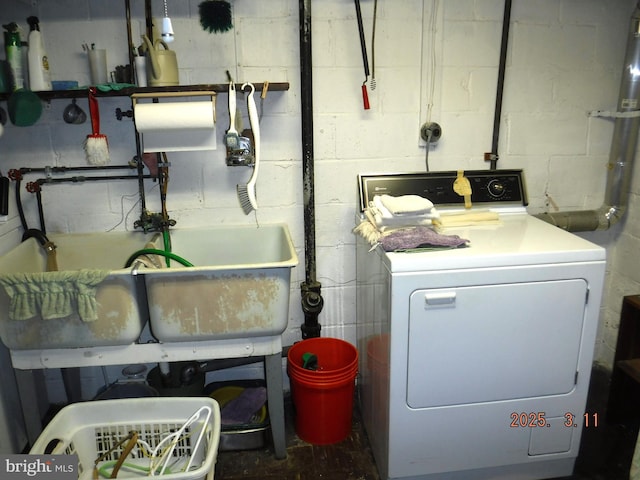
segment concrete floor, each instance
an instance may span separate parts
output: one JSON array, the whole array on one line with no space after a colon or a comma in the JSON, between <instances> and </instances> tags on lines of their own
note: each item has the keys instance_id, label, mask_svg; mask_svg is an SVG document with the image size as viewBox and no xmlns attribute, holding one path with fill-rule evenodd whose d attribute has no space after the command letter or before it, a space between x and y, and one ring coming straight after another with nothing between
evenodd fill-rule
<instances>
[{"instance_id":1,"label":"concrete floor","mask_svg":"<svg viewBox=\"0 0 640 480\"><path fill-rule=\"evenodd\" d=\"M343 441L334 445L322 446L312 445L299 439L295 432L293 407L288 396L285 401L287 444L287 457L284 461L275 459L269 441L261 449L238 451L219 451L215 471L215 480L380 480L359 411L354 402L352 433ZM587 412L598 412L601 423L597 428L590 428L583 431L580 451L573 476L555 480L627 480L640 423L637 419L626 423L609 424L606 420L606 411L609 387L609 372L593 369L587 407ZM54 415L57 409L53 409L49 415Z\"/></svg>"},{"instance_id":2,"label":"concrete floor","mask_svg":"<svg viewBox=\"0 0 640 480\"><path fill-rule=\"evenodd\" d=\"M287 400L285 404L287 432L287 460L275 460L268 443L261 449L236 452L219 452L215 475L216 480L317 480L321 479L340 480L380 480L358 410L354 408L353 428L350 436L338 444L326 446L315 446L302 441L295 435L292 403ZM638 430L638 424L607 424L605 420L599 427L584 430L580 453L573 476L558 480L622 480L627 479ZM600 412L599 417L605 419L609 377L607 372L594 368L587 408L588 412Z\"/></svg>"}]
</instances>

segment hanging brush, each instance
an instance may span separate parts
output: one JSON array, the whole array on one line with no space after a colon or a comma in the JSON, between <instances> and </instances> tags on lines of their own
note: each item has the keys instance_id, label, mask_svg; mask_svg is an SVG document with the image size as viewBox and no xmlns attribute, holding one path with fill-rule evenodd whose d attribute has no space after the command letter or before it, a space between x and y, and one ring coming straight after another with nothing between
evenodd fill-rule
<instances>
[{"instance_id":1,"label":"hanging brush","mask_svg":"<svg viewBox=\"0 0 640 480\"><path fill-rule=\"evenodd\" d=\"M231 6L229 2L221 0L207 0L200 3L199 6L200 24L205 31L209 31L209 33L220 33L228 31L233 27L232 18Z\"/></svg>"},{"instance_id":2,"label":"hanging brush","mask_svg":"<svg viewBox=\"0 0 640 480\"><path fill-rule=\"evenodd\" d=\"M243 92L247 86L250 90L247 100L247 106L249 119L254 139L254 161L253 172L247 184L238 184L237 189L238 199L245 214L247 215L258 208L256 196L256 185L261 152L260 131L259 120L256 105L253 96L255 89L254 85L250 83L246 83L242 86Z\"/></svg>"},{"instance_id":3,"label":"hanging brush","mask_svg":"<svg viewBox=\"0 0 640 480\"><path fill-rule=\"evenodd\" d=\"M110 161L109 155L108 144L106 135L100 134L100 123L98 102L95 96L97 91L95 87L89 87L88 96L89 109L92 127L92 134L88 135L84 143L84 147L86 155L87 162L92 165L104 165Z\"/></svg>"}]
</instances>

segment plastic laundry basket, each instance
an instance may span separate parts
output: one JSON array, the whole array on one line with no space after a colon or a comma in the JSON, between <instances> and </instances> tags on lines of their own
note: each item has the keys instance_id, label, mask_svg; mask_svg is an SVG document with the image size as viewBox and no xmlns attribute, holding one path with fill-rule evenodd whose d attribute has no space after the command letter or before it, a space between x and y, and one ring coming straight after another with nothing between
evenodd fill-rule
<instances>
[{"instance_id":1,"label":"plastic laundry basket","mask_svg":"<svg viewBox=\"0 0 640 480\"><path fill-rule=\"evenodd\" d=\"M156 464L163 465L167 458L167 468L161 476L163 480L180 480L213 479L220 435L220 414L218 402L208 397L151 397L143 398L106 400L73 404L63 408L46 427L31 450L30 454L42 454L46 451L55 454L78 454L78 480L89 480L93 478L95 459L100 458L97 468L102 478L106 477L120 457L128 442L127 437L132 431L136 432L138 439L117 474L118 479L142 478L149 475L150 465L149 453L157 449ZM154 463L153 470L159 472Z\"/></svg>"},{"instance_id":2,"label":"plastic laundry basket","mask_svg":"<svg viewBox=\"0 0 640 480\"><path fill-rule=\"evenodd\" d=\"M302 440L319 445L336 443L342 441L350 434L352 426L353 400L355 379L358 369L358 351L352 344L339 339L322 337L304 340L295 344L289 349L287 368L291 383L291 392L296 414L295 421L296 433ZM310 370L303 368L303 356L306 352L317 356L318 370Z\"/></svg>"}]
</instances>

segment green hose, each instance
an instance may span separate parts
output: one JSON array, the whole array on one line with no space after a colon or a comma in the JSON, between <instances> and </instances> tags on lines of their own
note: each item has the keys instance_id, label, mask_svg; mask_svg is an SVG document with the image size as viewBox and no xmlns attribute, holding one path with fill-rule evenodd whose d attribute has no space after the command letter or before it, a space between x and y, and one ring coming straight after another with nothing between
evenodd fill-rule
<instances>
[{"instance_id":1,"label":"green hose","mask_svg":"<svg viewBox=\"0 0 640 480\"><path fill-rule=\"evenodd\" d=\"M142 255L160 255L174 260L187 267L193 267L194 265L188 261L181 257L170 252L158 249L146 248L138 251L131 255L127 261L124 268L130 267L134 260L138 257Z\"/></svg>"},{"instance_id":2,"label":"green hose","mask_svg":"<svg viewBox=\"0 0 640 480\"><path fill-rule=\"evenodd\" d=\"M139 472L146 473L145 477L150 475L150 468L138 465L125 462L121 465L123 470L129 470L134 473ZM117 462L115 461L109 461L102 464L98 470L98 472L102 477L107 478L111 478L111 475L113 468ZM172 473L167 467L164 471L164 474L170 474ZM158 467L156 473L160 473L161 467Z\"/></svg>"},{"instance_id":3,"label":"green hose","mask_svg":"<svg viewBox=\"0 0 640 480\"><path fill-rule=\"evenodd\" d=\"M169 232L169 230L163 230L163 235L164 251L169 253L172 251L171 246L171 242ZM167 268L171 267L170 266L170 257L165 255L165 259Z\"/></svg>"}]
</instances>

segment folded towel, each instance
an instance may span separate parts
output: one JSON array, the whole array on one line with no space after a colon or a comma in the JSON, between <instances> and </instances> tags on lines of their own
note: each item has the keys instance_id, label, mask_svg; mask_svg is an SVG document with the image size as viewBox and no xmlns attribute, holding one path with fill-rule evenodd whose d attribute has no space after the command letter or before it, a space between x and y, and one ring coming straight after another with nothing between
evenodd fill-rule
<instances>
[{"instance_id":1,"label":"folded towel","mask_svg":"<svg viewBox=\"0 0 640 480\"><path fill-rule=\"evenodd\" d=\"M358 234L364 238L369 244L373 246L377 245L382 235L382 234L379 230L373 223L368 220L363 220L360 224L353 229L353 233Z\"/></svg>"},{"instance_id":2,"label":"folded towel","mask_svg":"<svg viewBox=\"0 0 640 480\"><path fill-rule=\"evenodd\" d=\"M393 196L384 194L374 196L374 203L377 199L392 215L417 215L430 212L434 205L430 200L418 195L411 195Z\"/></svg>"},{"instance_id":3,"label":"folded towel","mask_svg":"<svg viewBox=\"0 0 640 480\"><path fill-rule=\"evenodd\" d=\"M406 250L420 248L456 248L468 246L469 241L456 235L446 235L440 234L427 227L419 226L395 231L387 235L383 235L379 241L385 251L390 252L401 250Z\"/></svg>"},{"instance_id":4,"label":"folded towel","mask_svg":"<svg viewBox=\"0 0 640 480\"><path fill-rule=\"evenodd\" d=\"M240 395L227 403L221 410L221 424L227 425L240 424L246 424L250 422L253 416L266 402L267 393L265 387L257 387L244 389Z\"/></svg>"},{"instance_id":5,"label":"folded towel","mask_svg":"<svg viewBox=\"0 0 640 480\"><path fill-rule=\"evenodd\" d=\"M500 223L499 213L488 211L479 211L477 212L460 212L445 214L441 215L439 219L433 222L438 226L442 228L483 225L495 225Z\"/></svg>"},{"instance_id":6,"label":"folded towel","mask_svg":"<svg viewBox=\"0 0 640 480\"><path fill-rule=\"evenodd\" d=\"M429 212L421 214L409 215L392 215L384 206L380 205L380 209L373 201L370 206L365 210L365 214L370 221L378 228L382 231L388 228L396 228L408 226L424 225L427 226L432 224L434 220L439 218L440 214L435 208L431 208Z\"/></svg>"},{"instance_id":7,"label":"folded towel","mask_svg":"<svg viewBox=\"0 0 640 480\"><path fill-rule=\"evenodd\" d=\"M66 271L35 273L17 273L0 275L0 282L10 299L9 319L14 320L26 320L39 315L44 319L65 318L73 313L76 306L78 314L83 321L90 322L97 320L96 286L109 275L109 271L93 270L80 270L78 271Z\"/></svg>"}]
</instances>

